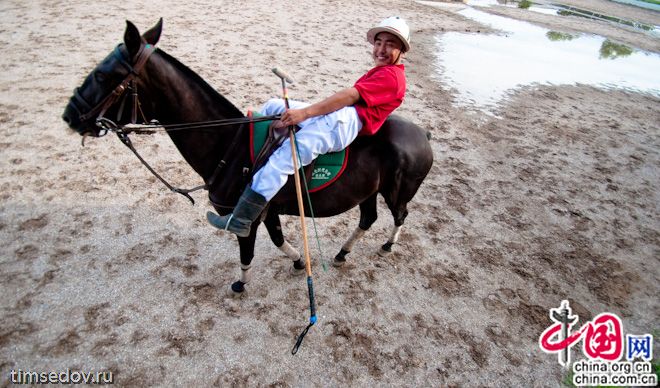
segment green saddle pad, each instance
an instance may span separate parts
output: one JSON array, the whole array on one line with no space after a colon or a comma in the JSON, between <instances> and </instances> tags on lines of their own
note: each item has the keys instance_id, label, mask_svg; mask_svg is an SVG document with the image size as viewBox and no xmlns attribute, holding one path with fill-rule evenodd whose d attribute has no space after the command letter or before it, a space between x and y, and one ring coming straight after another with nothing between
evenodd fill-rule
<instances>
[{"instance_id":1,"label":"green saddle pad","mask_svg":"<svg viewBox=\"0 0 660 388\"><path fill-rule=\"evenodd\" d=\"M348 148L341 151L325 154L318 157L314 164L314 168L311 175L311 180L308 184L308 188L310 192L316 192L328 186L340 177L345 170L348 159ZM269 126L272 121L250 123L250 140L251 146L250 150L252 163L266 141ZM252 112L247 115L255 118L261 116L258 112Z\"/></svg>"}]
</instances>

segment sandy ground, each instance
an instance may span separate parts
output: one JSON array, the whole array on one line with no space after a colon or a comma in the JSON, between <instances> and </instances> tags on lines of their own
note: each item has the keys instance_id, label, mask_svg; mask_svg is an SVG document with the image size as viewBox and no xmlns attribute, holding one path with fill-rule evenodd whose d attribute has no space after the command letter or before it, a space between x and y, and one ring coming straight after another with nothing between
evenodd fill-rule
<instances>
[{"instance_id":1,"label":"sandy ground","mask_svg":"<svg viewBox=\"0 0 660 388\"><path fill-rule=\"evenodd\" d=\"M433 77L434 35L443 31L489 31L451 11L408 1L379 0L351 1L304 0L289 8L279 1L164 2L96 6L84 1L4 1L0 2L0 132L0 293L0 384L9 386L9 371L112 371L118 386L255 386L364 386L374 384L404 386L558 386L564 374L555 357L539 351L538 336L549 325L548 310L567 298L582 322L604 311L621 315L626 333L639 334L657 331L660 314L658 256L660 241L658 223L660 100L657 96L576 86L524 88L497 109L499 118L452 107L452 95ZM364 240L357 244L345 268L323 270L320 262L333 256L358 222L358 211L317 221L322 257L312 243L319 319L295 357L289 351L309 318L305 280L289 273L290 263L260 229L254 262L257 269L246 299L225 298L224 290L237 276L238 246L234 239L209 227L202 216L210 207L201 192L196 207L168 192L112 137L89 141L82 149L79 136L70 132L59 118L73 88L122 39L126 18L144 30L164 16L164 31L159 47L188 65L239 107L257 106L280 91L278 81L269 71L274 64L283 67L300 81L289 90L293 98L314 101L352 83L371 64L363 34L368 27L391 14L399 14L412 22L414 50L407 60L409 91L400 113L432 131L435 166L412 203L397 252L385 260L374 255L387 238L392 222L384 203L379 204L380 218ZM496 12L572 31L595 32L627 44L659 52L659 39L605 23L490 7ZM164 135L135 140L147 159L175 183L189 187L201 183ZM600 0L563 0L606 13L660 24L658 13ZM295 246L301 246L297 218L284 217L285 233Z\"/></svg>"}]
</instances>

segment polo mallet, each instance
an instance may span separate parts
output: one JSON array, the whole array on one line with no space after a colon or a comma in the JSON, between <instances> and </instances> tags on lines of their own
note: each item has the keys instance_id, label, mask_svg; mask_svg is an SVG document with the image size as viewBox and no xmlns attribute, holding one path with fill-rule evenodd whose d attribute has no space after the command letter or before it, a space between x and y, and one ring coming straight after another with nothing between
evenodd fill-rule
<instances>
[{"instance_id":1,"label":"polo mallet","mask_svg":"<svg viewBox=\"0 0 660 388\"><path fill-rule=\"evenodd\" d=\"M299 171L297 153L297 146L295 140L295 135L294 126L289 126L288 130L292 153L296 191L300 217L302 230L307 278L308 289L310 305L310 317L309 324L299 336L293 349L291 354L296 354L305 336L310 328L315 324L317 320L311 268L311 261L309 251L306 225L301 182ZM286 86L286 82L293 83L292 78L283 71L277 68L271 70L281 79L284 99L286 109L289 110L288 92Z\"/></svg>"}]
</instances>

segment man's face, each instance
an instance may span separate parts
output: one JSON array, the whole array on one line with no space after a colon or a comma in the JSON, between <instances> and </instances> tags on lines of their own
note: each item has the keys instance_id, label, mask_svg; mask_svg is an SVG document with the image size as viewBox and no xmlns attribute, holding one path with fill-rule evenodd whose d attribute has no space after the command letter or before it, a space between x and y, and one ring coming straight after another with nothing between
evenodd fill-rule
<instances>
[{"instance_id":1,"label":"man's face","mask_svg":"<svg viewBox=\"0 0 660 388\"><path fill-rule=\"evenodd\" d=\"M387 32L381 32L375 37L372 54L376 66L382 66L394 64L398 64L402 55L403 44L396 35Z\"/></svg>"}]
</instances>

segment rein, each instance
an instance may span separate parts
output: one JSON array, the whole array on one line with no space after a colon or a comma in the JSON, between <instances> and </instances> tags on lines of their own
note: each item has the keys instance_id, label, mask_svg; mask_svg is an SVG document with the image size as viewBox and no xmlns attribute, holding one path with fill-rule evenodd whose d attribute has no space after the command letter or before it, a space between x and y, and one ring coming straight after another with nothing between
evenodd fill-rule
<instances>
[{"instance_id":1,"label":"rein","mask_svg":"<svg viewBox=\"0 0 660 388\"><path fill-rule=\"evenodd\" d=\"M157 124L155 120L152 120L152 124L135 124L133 123L119 126L111 120L104 117L99 117L95 123L106 133L111 132L115 132L122 143L129 148L142 164L159 180L171 191L181 194L190 200L192 205L196 203L189 193L204 189L206 190L213 185L226 165L232 151L237 149L237 144L241 134L244 124L279 119L282 115L272 115L253 118L236 118L230 119L178 124L166 125ZM130 132L140 135L146 135L164 131L188 130L209 127L236 125L241 124L225 154L221 159L208 182L190 189L182 189L173 186L158 174L138 152L134 146L129 136ZM244 175L249 174L249 170L244 169Z\"/></svg>"},{"instance_id":2,"label":"rein","mask_svg":"<svg viewBox=\"0 0 660 388\"><path fill-rule=\"evenodd\" d=\"M279 119L282 115L275 115L252 118L235 118L197 122L161 125L157 120L152 120L149 125L139 103L137 85L135 81L151 55L155 50L155 46L148 44L143 44L140 49L134 66L126 61L120 50L120 46L116 47L114 54L129 71L128 75L115 89L88 112L79 116L81 121L88 120L96 116L96 125L100 128L99 137L105 136L109 132L116 133L121 142L130 150L147 169L171 191L181 194L190 200L192 205L196 203L189 193L203 189L208 190L220 175L233 151L237 149L238 140L245 124ZM157 173L136 150L129 136L130 133L141 134L151 134L161 131L176 131L235 125L240 124L239 130L237 131L227 152L221 159L207 183L190 189L183 189L173 186ZM104 116L109 108L122 99L117 116L117 122L122 118L128 90L131 90L132 103L131 124L119 125ZM76 89L74 96L77 101L89 108L89 105ZM138 109L145 124L137 124ZM250 168L244 168L243 175L248 176Z\"/></svg>"}]
</instances>

